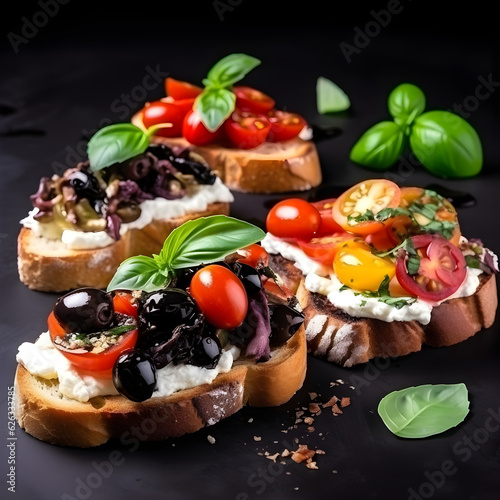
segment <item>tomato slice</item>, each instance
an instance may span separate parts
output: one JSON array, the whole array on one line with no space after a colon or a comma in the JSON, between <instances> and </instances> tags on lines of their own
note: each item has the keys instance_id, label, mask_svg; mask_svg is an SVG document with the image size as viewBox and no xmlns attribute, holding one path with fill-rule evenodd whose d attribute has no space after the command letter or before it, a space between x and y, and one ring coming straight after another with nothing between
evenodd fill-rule
<instances>
[{"instance_id":1,"label":"tomato slice","mask_svg":"<svg viewBox=\"0 0 500 500\"><path fill-rule=\"evenodd\" d=\"M164 82L165 86L166 95L171 97L174 99L182 99L195 98L204 90L198 86L185 81L176 80L170 77L167 77Z\"/></svg>"},{"instance_id":2,"label":"tomato slice","mask_svg":"<svg viewBox=\"0 0 500 500\"><path fill-rule=\"evenodd\" d=\"M215 141L218 138L220 129L214 132L209 131L203 124L199 115L193 110L189 110L185 116L182 125L182 134L186 140L192 144L200 146L208 144Z\"/></svg>"},{"instance_id":3,"label":"tomato slice","mask_svg":"<svg viewBox=\"0 0 500 500\"><path fill-rule=\"evenodd\" d=\"M312 205L319 211L321 218L321 224L319 229L316 234L316 237L331 235L335 233L342 232L343 228L333 219L332 208L336 198L331 198L323 200L317 202L313 202Z\"/></svg>"},{"instance_id":4,"label":"tomato slice","mask_svg":"<svg viewBox=\"0 0 500 500\"><path fill-rule=\"evenodd\" d=\"M175 101L169 102L162 100L158 100L146 104L142 111L142 117L143 123L146 128L150 128L151 126L166 123L172 124L172 126L168 128L162 128L156 131L155 135L166 137L177 137L181 136L183 119L187 112L185 105L178 106Z\"/></svg>"},{"instance_id":5,"label":"tomato slice","mask_svg":"<svg viewBox=\"0 0 500 500\"><path fill-rule=\"evenodd\" d=\"M383 229L375 233L369 234L365 237L366 242L372 245L377 251L386 251L395 247L401 243L409 236L413 223L411 217L404 215L398 215L394 217L391 217L383 222Z\"/></svg>"},{"instance_id":6,"label":"tomato slice","mask_svg":"<svg viewBox=\"0 0 500 500\"><path fill-rule=\"evenodd\" d=\"M292 139L298 136L301 131L307 123L305 119L298 114L294 113L277 110L274 109L268 113L268 117L271 124L271 127L268 140L276 142L279 141L284 141Z\"/></svg>"},{"instance_id":7,"label":"tomato slice","mask_svg":"<svg viewBox=\"0 0 500 500\"><path fill-rule=\"evenodd\" d=\"M271 97L260 91L247 86L234 86L232 90L236 97L236 108L241 110L248 111L259 114L265 114L274 108L275 102Z\"/></svg>"},{"instance_id":8,"label":"tomato slice","mask_svg":"<svg viewBox=\"0 0 500 500\"><path fill-rule=\"evenodd\" d=\"M284 301L287 301L295 297L290 288L282 282L278 285L274 279L268 278L270 279L263 280L263 284L264 288L270 295L280 299Z\"/></svg>"},{"instance_id":9,"label":"tomato slice","mask_svg":"<svg viewBox=\"0 0 500 500\"><path fill-rule=\"evenodd\" d=\"M269 262L269 256L267 252L261 245L257 244L253 244L237 251L240 256L237 261L251 266L255 268L268 266Z\"/></svg>"},{"instance_id":10,"label":"tomato slice","mask_svg":"<svg viewBox=\"0 0 500 500\"><path fill-rule=\"evenodd\" d=\"M353 186L339 196L333 205L332 212L333 219L345 230L356 234L365 235L374 233L383 229L384 226L382 222L373 220L365 220L355 221L356 217L361 218L369 214L375 215L384 208L396 208L399 204L401 197L401 190L394 182L384 179L371 179L359 183Z\"/></svg>"},{"instance_id":11,"label":"tomato slice","mask_svg":"<svg viewBox=\"0 0 500 500\"><path fill-rule=\"evenodd\" d=\"M79 368L90 371L110 371L119 355L124 351L135 346L138 338L138 330L137 328L124 333L120 341L110 347L99 353L90 352L85 349L68 349L55 342L56 338L65 336L66 332L56 319L52 311L48 318L48 325L49 333L55 347L74 365Z\"/></svg>"},{"instance_id":12,"label":"tomato slice","mask_svg":"<svg viewBox=\"0 0 500 500\"><path fill-rule=\"evenodd\" d=\"M334 233L328 236L312 238L309 242L301 241L297 242L305 254L312 259L326 266L332 266L335 257L344 242L354 239L354 237L351 233L343 232Z\"/></svg>"},{"instance_id":13,"label":"tomato slice","mask_svg":"<svg viewBox=\"0 0 500 500\"><path fill-rule=\"evenodd\" d=\"M417 273L410 274L408 270L409 253L401 249L398 255L396 265L396 275L401 286L411 294L432 302L442 301L457 291L466 278L466 263L462 252L452 243L439 235L424 234L410 237L420 262Z\"/></svg>"},{"instance_id":14,"label":"tomato slice","mask_svg":"<svg viewBox=\"0 0 500 500\"><path fill-rule=\"evenodd\" d=\"M271 128L271 124L266 116L262 114L258 114L247 111L240 111L236 110L225 122L224 127L226 133L230 140L236 148L247 149L257 147L265 141Z\"/></svg>"},{"instance_id":15,"label":"tomato slice","mask_svg":"<svg viewBox=\"0 0 500 500\"><path fill-rule=\"evenodd\" d=\"M269 232L276 237L295 242L296 240L308 241L315 236L322 222L321 216L318 210L310 203L305 200L298 198L291 198L276 203L269 212L266 219L266 227Z\"/></svg>"}]
</instances>

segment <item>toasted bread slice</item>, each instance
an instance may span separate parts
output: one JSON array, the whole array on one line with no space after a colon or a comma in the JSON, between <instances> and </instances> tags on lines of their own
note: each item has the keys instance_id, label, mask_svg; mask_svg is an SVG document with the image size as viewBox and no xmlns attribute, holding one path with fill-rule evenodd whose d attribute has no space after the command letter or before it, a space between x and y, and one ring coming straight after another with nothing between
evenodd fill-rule
<instances>
[{"instance_id":1,"label":"toasted bread slice","mask_svg":"<svg viewBox=\"0 0 500 500\"><path fill-rule=\"evenodd\" d=\"M86 447L99 446L114 437L124 443L131 439L138 439L133 429L140 429L140 437L145 441L156 441L191 433L230 416L247 404L254 406L276 406L287 402L303 384L306 370L306 350L305 331L302 325L299 330L283 345L272 350L270 359L262 363L256 363L247 359L237 360L229 372L218 375L213 382L177 392L169 396L152 398L140 403L133 402L122 396L110 396L96 397L85 403L67 398L59 392L57 378L53 381L31 375L22 365L18 365L15 379L17 420L21 428L38 439L62 446Z\"/></svg>"},{"instance_id":2,"label":"toasted bread slice","mask_svg":"<svg viewBox=\"0 0 500 500\"><path fill-rule=\"evenodd\" d=\"M209 167L216 172L231 190L250 193L276 193L292 191L303 191L318 186L322 180L322 176L319 158L316 146L312 141L304 140L297 138L286 141L276 142L266 142L252 149L244 149L225 147L218 144L211 144L204 146L194 146L182 137L171 138L156 136L154 142L163 143L172 148L188 148L194 153L202 157ZM141 113L137 113L132 119L132 123L142 127L142 118Z\"/></svg>"},{"instance_id":3,"label":"toasted bread slice","mask_svg":"<svg viewBox=\"0 0 500 500\"><path fill-rule=\"evenodd\" d=\"M164 220L155 220L141 229L131 229L119 240L103 248L80 250L67 249L61 241L53 241L35 236L30 228L22 227L18 237L18 268L20 280L31 289L50 292L61 292L85 286L106 288L121 262L127 258L136 255L145 255L150 256L154 253L159 253L168 234L186 221L206 216L218 214L229 215L230 203L222 202L210 203L204 211Z\"/></svg>"},{"instance_id":4,"label":"toasted bread slice","mask_svg":"<svg viewBox=\"0 0 500 500\"><path fill-rule=\"evenodd\" d=\"M278 255L270 255L270 265L280 276L296 295L304 311L308 352L315 356L347 367L366 362L375 357L397 357L421 350L423 344L436 347L453 345L467 339L482 329L490 327L494 322L498 301L496 283L494 275L481 274L479 287L472 296L450 299L433 308L430 323L425 326L416 321L401 321L387 322L377 319L352 317L329 302L325 296L307 290L301 273L292 262Z\"/></svg>"}]
</instances>

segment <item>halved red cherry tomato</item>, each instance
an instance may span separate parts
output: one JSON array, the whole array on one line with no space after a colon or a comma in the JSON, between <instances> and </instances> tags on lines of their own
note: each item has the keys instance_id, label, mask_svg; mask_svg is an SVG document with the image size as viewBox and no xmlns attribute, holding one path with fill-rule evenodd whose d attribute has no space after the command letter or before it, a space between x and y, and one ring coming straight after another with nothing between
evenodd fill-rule
<instances>
[{"instance_id":1,"label":"halved red cherry tomato","mask_svg":"<svg viewBox=\"0 0 500 500\"><path fill-rule=\"evenodd\" d=\"M343 232L334 233L328 236L316 237L307 242L303 241L297 241L304 253L312 259L319 262L324 265L331 266L336 255L344 242L352 240L354 236L351 233Z\"/></svg>"},{"instance_id":2,"label":"halved red cherry tomato","mask_svg":"<svg viewBox=\"0 0 500 500\"><path fill-rule=\"evenodd\" d=\"M268 266L269 262L269 256L267 252L261 245L257 244L253 244L249 246L239 250L237 252L240 257L238 257L237 261L251 266L255 268L263 266Z\"/></svg>"},{"instance_id":3,"label":"halved red cherry tomato","mask_svg":"<svg viewBox=\"0 0 500 500\"><path fill-rule=\"evenodd\" d=\"M138 309L133 300L132 295L128 292L118 291L114 293L113 301L113 305L115 312L138 318Z\"/></svg>"},{"instance_id":4,"label":"halved red cherry tomato","mask_svg":"<svg viewBox=\"0 0 500 500\"><path fill-rule=\"evenodd\" d=\"M273 110L268 113L269 120L271 124L271 128L268 140L276 142L289 140L297 137L306 124L306 120L298 114L294 113L277 110Z\"/></svg>"},{"instance_id":5,"label":"halved red cherry tomato","mask_svg":"<svg viewBox=\"0 0 500 500\"><path fill-rule=\"evenodd\" d=\"M182 126L182 134L186 140L192 144L200 146L205 145L214 141L215 141L219 134L219 130L212 132L207 129L201 121L200 116L193 109L187 112L184 118Z\"/></svg>"},{"instance_id":6,"label":"halved red cherry tomato","mask_svg":"<svg viewBox=\"0 0 500 500\"><path fill-rule=\"evenodd\" d=\"M236 97L236 108L247 111L260 114L265 114L269 111L274 108L275 102L271 97L260 91L247 86L235 86L232 90Z\"/></svg>"},{"instance_id":7,"label":"halved red cherry tomato","mask_svg":"<svg viewBox=\"0 0 500 500\"><path fill-rule=\"evenodd\" d=\"M271 128L271 124L265 115L257 114L247 111L243 111L235 110L232 114L224 123L224 128L226 133L230 140L237 148L246 149L257 147L265 141Z\"/></svg>"},{"instance_id":8,"label":"halved red cherry tomato","mask_svg":"<svg viewBox=\"0 0 500 500\"><path fill-rule=\"evenodd\" d=\"M423 234L411 237L412 242L420 261L420 265L416 274L408 274L408 253L401 249L396 262L396 272L397 278L402 287L410 293L428 301L437 302L444 300L458 290L466 276L466 263L462 252L453 244L440 235Z\"/></svg>"},{"instance_id":9,"label":"halved red cherry tomato","mask_svg":"<svg viewBox=\"0 0 500 500\"><path fill-rule=\"evenodd\" d=\"M263 285L266 291L272 295L282 300L286 300L293 299L294 295L290 288L282 282L278 285L273 279L267 279L263 281Z\"/></svg>"},{"instance_id":10,"label":"halved red cherry tomato","mask_svg":"<svg viewBox=\"0 0 500 500\"><path fill-rule=\"evenodd\" d=\"M339 232L343 232L343 228L333 219L332 208L336 198L331 198L323 200L316 202L312 202L312 205L317 208L321 216L321 224L319 229L317 233L316 232L316 237L328 236Z\"/></svg>"},{"instance_id":11,"label":"halved red cherry tomato","mask_svg":"<svg viewBox=\"0 0 500 500\"><path fill-rule=\"evenodd\" d=\"M192 109L195 100L194 96L193 98L177 99L178 100L171 98L173 97L165 97L159 100L162 102L164 102L173 104L179 108L184 112L184 116L189 111Z\"/></svg>"},{"instance_id":12,"label":"halved red cherry tomato","mask_svg":"<svg viewBox=\"0 0 500 500\"><path fill-rule=\"evenodd\" d=\"M381 210L385 208L396 208L399 204L401 196L400 188L393 182L385 179L371 179L359 183L353 186L339 196L333 205L332 212L333 218L344 230L352 232L356 234L365 235L373 233L382 230L384 226L382 222L372 220L357 222L354 218L365 215L369 210L375 215Z\"/></svg>"},{"instance_id":13,"label":"halved red cherry tomato","mask_svg":"<svg viewBox=\"0 0 500 500\"><path fill-rule=\"evenodd\" d=\"M122 334L122 339L110 347L99 353L91 352L85 349L67 349L60 345L54 342L57 337L64 337L67 333L57 320L53 312L50 312L48 319L48 325L49 333L55 347L74 365L79 368L90 371L98 371L102 372L111 370L116 360L122 352L135 346L138 338L138 328L131 330Z\"/></svg>"},{"instance_id":14,"label":"halved red cherry tomato","mask_svg":"<svg viewBox=\"0 0 500 500\"><path fill-rule=\"evenodd\" d=\"M293 198L282 200L272 207L266 218L266 228L274 236L290 241L302 240L303 241L308 241L315 236L322 222L320 213L313 205L305 200L298 198Z\"/></svg>"},{"instance_id":15,"label":"halved red cherry tomato","mask_svg":"<svg viewBox=\"0 0 500 500\"><path fill-rule=\"evenodd\" d=\"M180 99L195 98L204 90L198 86L185 81L177 80L170 77L167 77L164 82L165 86L166 95L171 97L174 99Z\"/></svg>"},{"instance_id":16,"label":"halved red cherry tomato","mask_svg":"<svg viewBox=\"0 0 500 500\"><path fill-rule=\"evenodd\" d=\"M178 106L173 102L166 102L161 100L157 100L146 104L142 111L143 118L143 123L146 128L163 123L171 123L173 127L159 129L154 134L165 137L179 137L182 133L182 123L187 111L184 106Z\"/></svg>"},{"instance_id":17,"label":"halved red cherry tomato","mask_svg":"<svg viewBox=\"0 0 500 500\"><path fill-rule=\"evenodd\" d=\"M248 310L248 299L244 286L238 277L228 268L217 264L213 264L204 267L195 273L190 284L189 292L195 301L200 311L206 318L209 323L217 328L232 329L241 325L245 318Z\"/></svg>"}]
</instances>

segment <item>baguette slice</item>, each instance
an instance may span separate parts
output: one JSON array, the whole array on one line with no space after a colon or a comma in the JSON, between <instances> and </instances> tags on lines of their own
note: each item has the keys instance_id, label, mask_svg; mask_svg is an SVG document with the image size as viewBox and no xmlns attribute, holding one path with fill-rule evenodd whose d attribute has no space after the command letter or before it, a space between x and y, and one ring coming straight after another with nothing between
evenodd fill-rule
<instances>
[{"instance_id":1,"label":"baguette slice","mask_svg":"<svg viewBox=\"0 0 500 500\"><path fill-rule=\"evenodd\" d=\"M271 359L263 363L256 363L245 359L237 360L229 372L218 375L213 382L177 392L169 396L151 398L138 404L120 396L97 397L85 403L67 398L59 392L57 379L53 381L31 375L22 365L18 365L15 378L16 403L16 416L20 427L37 439L61 446L88 447L98 446L113 438L119 439L125 445L140 436L143 441L156 441L191 433L230 416L247 404L254 406L276 406L287 402L303 384L306 370L306 350L305 331L302 325L294 336L283 345L273 350Z\"/></svg>"},{"instance_id":2,"label":"baguette slice","mask_svg":"<svg viewBox=\"0 0 500 500\"><path fill-rule=\"evenodd\" d=\"M50 242L46 239L34 236L31 229L23 227L18 235L18 268L20 280L31 289L40 291L53 292L62 292L84 286L99 288L106 288L121 262L127 258L136 255L145 255L150 256L154 253L159 253L168 234L188 220L218 214L229 215L230 204L225 202L217 202L209 205L205 211L187 214L179 217L162 220L156 220L141 229L131 229L119 240L112 244L103 248L83 250L74 250L68 249L60 242Z\"/></svg>"},{"instance_id":3,"label":"baguette slice","mask_svg":"<svg viewBox=\"0 0 500 500\"><path fill-rule=\"evenodd\" d=\"M336 307L324 296L306 289L302 275L292 262L278 255L270 255L270 265L280 276L296 295L304 311L306 335L308 350L312 355L347 367L366 362L375 357L397 357L421 350L424 344L435 347L449 346L463 341L472 336L483 328L489 328L494 322L498 301L496 283L494 275L481 274L479 287L474 294L468 297L450 299L433 308L429 325L423 325L416 321L394 322L387 322L377 319L353 317Z\"/></svg>"},{"instance_id":4,"label":"baguette slice","mask_svg":"<svg viewBox=\"0 0 500 500\"><path fill-rule=\"evenodd\" d=\"M163 143L172 148L188 148L194 153L202 157L209 167L217 173L222 180L231 190L249 193L278 193L292 191L304 191L317 186L323 181L318 154L315 144L311 141L303 140L299 138L274 143L266 142L255 148L249 149L242 149L226 147L216 144L211 144L204 146L194 146L182 137L171 138L155 136L154 142ZM137 113L132 119L132 123L138 126L143 127L141 113Z\"/></svg>"}]
</instances>

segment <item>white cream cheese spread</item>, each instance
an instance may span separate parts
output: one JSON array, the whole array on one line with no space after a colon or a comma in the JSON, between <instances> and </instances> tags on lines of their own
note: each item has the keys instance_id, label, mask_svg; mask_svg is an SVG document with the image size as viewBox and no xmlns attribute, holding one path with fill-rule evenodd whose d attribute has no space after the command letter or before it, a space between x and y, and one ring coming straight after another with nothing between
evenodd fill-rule
<instances>
[{"instance_id":1,"label":"white cream cheese spread","mask_svg":"<svg viewBox=\"0 0 500 500\"><path fill-rule=\"evenodd\" d=\"M182 198L171 200L160 198L145 201L140 204L141 212L139 218L129 223L122 223L120 229L120 235L124 236L130 229L141 229L155 220L170 219L206 210L209 204L219 202L233 203L234 198L230 190L222 182L218 177L213 185L191 185L187 194ZM20 221L23 226L31 229L35 236L52 240L61 240L67 249L78 250L102 248L112 244L116 241L104 231L92 232L65 229L61 232L58 226L54 223L42 223L35 220L34 216L39 209L33 209L28 216Z\"/></svg>"},{"instance_id":2,"label":"white cream cheese spread","mask_svg":"<svg viewBox=\"0 0 500 500\"><path fill-rule=\"evenodd\" d=\"M309 291L326 296L331 303L351 316L377 319L388 322L397 321L408 321L415 320L426 326L430 321L433 304L419 298L398 309L394 306L380 301L376 298L357 295L353 290L345 289L341 290L342 284L334 274L326 267L311 259L297 246L277 238L268 233L262 241L262 245L269 254L278 254L290 261L300 270L305 277L305 286ZM479 275L483 272L479 269L467 268L467 275L461 287L452 295L446 299L470 296L475 292L479 284Z\"/></svg>"},{"instance_id":3,"label":"white cream cheese spread","mask_svg":"<svg viewBox=\"0 0 500 500\"><path fill-rule=\"evenodd\" d=\"M118 393L110 376L99 376L95 371L91 373L76 369L63 354L58 351L53 345L48 332L43 332L35 343L25 342L19 346L18 353L16 357L17 362L23 365L32 375L47 379L59 379L59 390L64 396L86 403L89 399L99 396L117 395ZM240 350L234 346L229 346L224 349L216 367L211 369L185 364L175 365L171 364L157 370L157 387L152 397L167 396L181 390L212 382L219 373L226 373L232 368L233 362L240 356Z\"/></svg>"}]
</instances>

